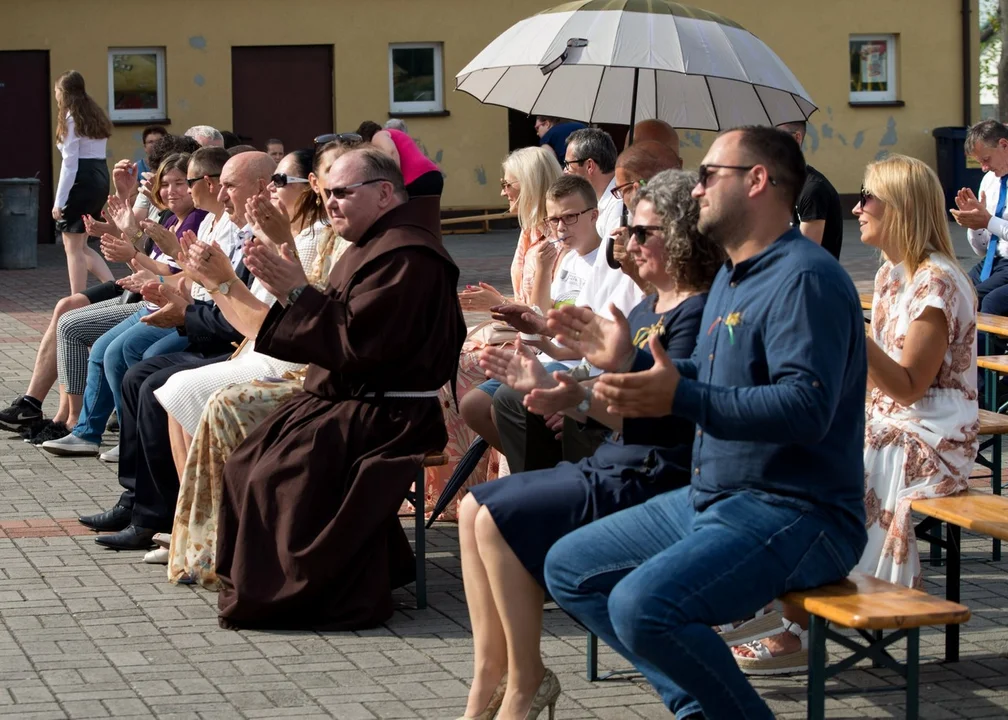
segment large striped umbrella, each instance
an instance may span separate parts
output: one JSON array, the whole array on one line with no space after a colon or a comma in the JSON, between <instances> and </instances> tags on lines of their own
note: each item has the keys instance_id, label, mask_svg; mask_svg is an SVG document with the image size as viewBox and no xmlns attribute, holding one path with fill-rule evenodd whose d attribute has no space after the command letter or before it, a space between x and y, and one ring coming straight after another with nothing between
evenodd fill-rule
<instances>
[{"instance_id":1,"label":"large striped umbrella","mask_svg":"<svg viewBox=\"0 0 1008 720\"><path fill-rule=\"evenodd\" d=\"M456 76L456 88L476 97L482 103L500 105L534 115L557 116L586 122L631 125L643 119L659 118L678 128L717 130L745 125L773 125L806 119L817 109L810 97L781 59L762 41L731 20L709 12L665 0L573 0L520 21L496 38Z\"/></svg>"}]
</instances>

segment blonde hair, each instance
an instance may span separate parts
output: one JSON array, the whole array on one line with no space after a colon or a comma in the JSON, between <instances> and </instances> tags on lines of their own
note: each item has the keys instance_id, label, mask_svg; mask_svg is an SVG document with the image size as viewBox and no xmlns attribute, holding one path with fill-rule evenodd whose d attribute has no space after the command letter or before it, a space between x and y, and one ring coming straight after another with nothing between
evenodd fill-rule
<instances>
[{"instance_id":1,"label":"blonde hair","mask_svg":"<svg viewBox=\"0 0 1008 720\"><path fill-rule=\"evenodd\" d=\"M865 172L864 189L887 206L882 221L882 231L887 241L897 246L911 278L933 252L948 259L953 267L959 268L948 228L944 207L944 193L936 173L921 160L898 154L892 154L881 160L869 164Z\"/></svg>"},{"instance_id":2,"label":"blonde hair","mask_svg":"<svg viewBox=\"0 0 1008 720\"><path fill-rule=\"evenodd\" d=\"M546 205L546 195L549 188L562 174L562 170L552 149L544 146L521 148L510 153L502 164L503 173L510 173L519 184L520 191L517 206L517 215L522 231L543 225L547 216Z\"/></svg>"}]
</instances>

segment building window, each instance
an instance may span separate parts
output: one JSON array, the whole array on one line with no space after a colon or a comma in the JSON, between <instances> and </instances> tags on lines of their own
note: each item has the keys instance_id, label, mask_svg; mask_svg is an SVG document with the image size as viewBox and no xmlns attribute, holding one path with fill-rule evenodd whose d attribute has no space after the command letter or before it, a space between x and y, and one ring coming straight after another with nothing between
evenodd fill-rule
<instances>
[{"instance_id":1,"label":"building window","mask_svg":"<svg viewBox=\"0 0 1008 720\"><path fill-rule=\"evenodd\" d=\"M153 121L166 119L165 82L165 54L163 48L114 48L108 50L108 78L110 119L114 121Z\"/></svg>"},{"instance_id":2,"label":"building window","mask_svg":"<svg viewBox=\"0 0 1008 720\"><path fill-rule=\"evenodd\" d=\"M897 102L896 65L896 35L851 35L849 42L850 66L850 100L852 104L862 103Z\"/></svg>"},{"instance_id":3,"label":"building window","mask_svg":"<svg viewBox=\"0 0 1008 720\"><path fill-rule=\"evenodd\" d=\"M390 113L438 113L444 111L442 63L442 43L406 43L389 45Z\"/></svg>"}]
</instances>

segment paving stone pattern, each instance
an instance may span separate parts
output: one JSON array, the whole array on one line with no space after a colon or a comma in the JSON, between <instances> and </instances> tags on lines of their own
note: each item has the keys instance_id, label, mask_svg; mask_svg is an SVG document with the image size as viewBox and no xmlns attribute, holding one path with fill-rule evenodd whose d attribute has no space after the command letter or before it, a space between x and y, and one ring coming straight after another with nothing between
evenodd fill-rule
<instances>
[{"instance_id":1,"label":"paving stone pattern","mask_svg":"<svg viewBox=\"0 0 1008 720\"><path fill-rule=\"evenodd\" d=\"M139 554L103 551L73 518L111 506L119 492L113 467L92 459L60 459L2 433L0 437L0 717L37 718L157 717L168 718L454 718L462 713L471 671L471 641L462 585L455 525L439 522L428 535L429 610L413 611L412 587L396 592L401 608L384 627L364 632L235 632L217 628L215 595L200 589L168 584L163 567L142 564ZM944 648L941 628L922 633L921 718L1008 717L1008 577L1003 563L990 562L990 541L968 537L964 543L963 600L974 612L962 635L962 662L946 666L938 663ZM0 401L5 403L22 392L28 380L36 346L54 304L67 290L62 249L43 245L37 271L0 271ZM557 672L565 691L558 705L559 718L657 718L670 716L640 676L594 683L585 681L584 632L560 610L547 610L542 647L547 664ZM447 244L462 269L462 284L483 279L507 289L514 233L449 237ZM827 700L829 718L903 717L902 692ZM756 679L755 685L780 718L805 718L803 678ZM878 256L857 244L855 225L847 227L844 263L861 290L870 290ZM831 682L832 686L887 687L898 683L892 672L862 664ZM925 569L926 590L943 594L943 567ZM626 663L603 647L600 669L626 668ZM957 249L970 261L963 236L956 234ZM47 413L56 410L52 394L46 403Z\"/></svg>"}]
</instances>

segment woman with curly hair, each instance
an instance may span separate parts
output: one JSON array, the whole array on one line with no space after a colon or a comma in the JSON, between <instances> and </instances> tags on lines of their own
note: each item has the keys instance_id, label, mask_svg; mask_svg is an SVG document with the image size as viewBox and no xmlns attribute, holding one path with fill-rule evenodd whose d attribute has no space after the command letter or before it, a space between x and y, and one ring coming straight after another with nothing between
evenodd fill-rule
<instances>
[{"instance_id":1,"label":"woman with curly hair","mask_svg":"<svg viewBox=\"0 0 1008 720\"><path fill-rule=\"evenodd\" d=\"M561 689L555 675L545 668L539 651L544 593L543 565L548 549L564 535L597 519L688 483L693 424L670 415L659 419L625 419L609 414L603 405L591 403L591 381L581 384L564 372L547 373L532 352L519 343L516 351L487 347L480 360L489 375L526 394L525 405L538 415L561 412L583 423L589 416L613 431L594 455L577 463L562 463L552 469L521 473L472 488L460 507L459 530L464 587L474 636L474 679L468 698L465 718L507 718L534 717L554 705ZM687 358L693 353L708 289L725 258L721 249L697 231L698 203L691 195L697 175L671 169L655 176L638 191L628 247L642 279L655 289L625 319L617 310L614 321L607 320L584 307L565 307L548 315L559 340L605 371L623 371L624 358L647 352L653 335L672 358ZM605 348L619 348L618 357Z\"/></svg>"},{"instance_id":2,"label":"woman with curly hair","mask_svg":"<svg viewBox=\"0 0 1008 720\"><path fill-rule=\"evenodd\" d=\"M86 246L87 236L83 216L100 217L109 191L109 174L106 158L106 144L112 129L111 121L99 105L86 93L84 79L78 71L70 70L57 77L54 90L58 111L56 135L57 144L62 156L62 163L51 215L62 234L67 261L71 294L82 292L86 286L89 271L102 282L113 281L112 273L100 255Z\"/></svg>"}]
</instances>

